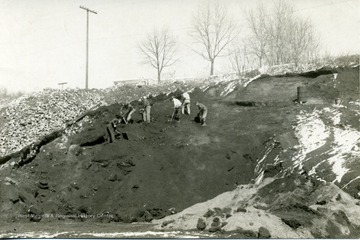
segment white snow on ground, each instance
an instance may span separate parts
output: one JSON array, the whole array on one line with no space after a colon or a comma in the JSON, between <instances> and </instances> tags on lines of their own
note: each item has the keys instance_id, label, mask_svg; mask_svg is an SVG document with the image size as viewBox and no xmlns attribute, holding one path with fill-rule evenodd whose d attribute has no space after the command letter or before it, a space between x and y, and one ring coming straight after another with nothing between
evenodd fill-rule
<instances>
[{"instance_id":1,"label":"white snow on ground","mask_svg":"<svg viewBox=\"0 0 360 240\"><path fill-rule=\"evenodd\" d=\"M203 92L207 90L210 86L209 85L205 85L205 86L200 87L201 91L203 91Z\"/></svg>"},{"instance_id":2,"label":"white snow on ground","mask_svg":"<svg viewBox=\"0 0 360 240\"><path fill-rule=\"evenodd\" d=\"M221 93L220 96L225 96L232 92L233 92L236 87L237 83L237 81L234 81L227 84L227 85Z\"/></svg>"},{"instance_id":3,"label":"white snow on ground","mask_svg":"<svg viewBox=\"0 0 360 240\"><path fill-rule=\"evenodd\" d=\"M255 80L261 77L261 74L258 75L250 79L244 83L244 87L245 87L250 83Z\"/></svg>"},{"instance_id":4,"label":"white snow on ground","mask_svg":"<svg viewBox=\"0 0 360 240\"><path fill-rule=\"evenodd\" d=\"M258 186L263 181L264 177L264 171L265 170L261 171L259 175L256 177L255 182L255 186Z\"/></svg>"},{"instance_id":5,"label":"white snow on ground","mask_svg":"<svg viewBox=\"0 0 360 240\"><path fill-rule=\"evenodd\" d=\"M209 238L212 236L211 234L191 232L189 231L156 231L134 232L90 232L86 233L86 232L82 233L74 232L60 232L52 233L44 231L39 232L35 232L13 233L0 233L0 238L55 238L67 235L78 238L82 238L90 236L96 238L205 238L203 237Z\"/></svg>"},{"instance_id":6,"label":"white snow on ground","mask_svg":"<svg viewBox=\"0 0 360 240\"><path fill-rule=\"evenodd\" d=\"M358 101L350 101L349 104L353 105L360 106L360 100L356 100Z\"/></svg>"},{"instance_id":7,"label":"white snow on ground","mask_svg":"<svg viewBox=\"0 0 360 240\"><path fill-rule=\"evenodd\" d=\"M358 179L360 179L360 176L359 176L355 178L350 181L341 188L342 189L344 189L345 188L353 182L357 180Z\"/></svg>"},{"instance_id":8,"label":"white snow on ground","mask_svg":"<svg viewBox=\"0 0 360 240\"><path fill-rule=\"evenodd\" d=\"M26 232L22 233L0 233L0 238L55 238L59 236L60 235L64 235L70 233L68 232L58 232L54 233L44 232Z\"/></svg>"},{"instance_id":9,"label":"white snow on ground","mask_svg":"<svg viewBox=\"0 0 360 240\"><path fill-rule=\"evenodd\" d=\"M260 168L260 166L262 163L266 158L270 152L274 149L274 145L272 144L268 146L267 146L264 153L263 157L259 160L258 158L257 160L257 164L255 168L255 171L258 175L261 171L262 170L264 169Z\"/></svg>"},{"instance_id":10,"label":"white snow on ground","mask_svg":"<svg viewBox=\"0 0 360 240\"><path fill-rule=\"evenodd\" d=\"M293 157L294 165L302 167L302 163L305 159L307 154L311 152L324 145L329 136L329 131L323 121L320 119L318 110L314 110L313 112L309 113L302 112L302 115L297 116L298 124L295 129L295 134L298 139L299 143L299 150L297 154Z\"/></svg>"},{"instance_id":11,"label":"white snow on ground","mask_svg":"<svg viewBox=\"0 0 360 240\"><path fill-rule=\"evenodd\" d=\"M333 107L331 108L325 108L322 110L314 110L309 113L303 113L297 117L298 122L295 131L299 144L297 153L293 156L294 165L302 168L302 163L309 158L308 154L322 146L329 141L331 141L330 136L333 136L333 141L328 143L331 144L331 149L321 153L329 157L328 158L318 163L310 170L309 174L314 174L319 166L325 162L327 162L332 166L332 170L336 177L334 181L341 182L342 178L349 170L346 164L354 159L360 159L360 151L358 145L360 141L360 131L347 127L344 129L337 127L341 120L341 113L337 107ZM320 115L326 118L332 122L331 126L326 126L320 117Z\"/></svg>"},{"instance_id":12,"label":"white snow on ground","mask_svg":"<svg viewBox=\"0 0 360 240\"><path fill-rule=\"evenodd\" d=\"M99 237L104 238L128 238L126 237L135 238L147 237L154 238L154 237L161 238L192 238L209 237L212 235L210 234L199 234L187 232L175 231L162 232L150 231L146 231L144 232L125 232L105 233L107 232L101 233L85 233L79 234L79 237L88 236Z\"/></svg>"},{"instance_id":13,"label":"white snow on ground","mask_svg":"<svg viewBox=\"0 0 360 240\"><path fill-rule=\"evenodd\" d=\"M344 130L337 128L333 128L334 139L333 146L333 150L329 154L333 156L328 159L329 163L332 164L332 169L334 173L335 173L337 177L334 181L341 182L342 177L347 173L349 169L345 167L347 160L351 159L351 155L355 158L360 159L360 151L357 145L360 140L360 132L353 129L348 129Z\"/></svg>"},{"instance_id":14,"label":"white snow on ground","mask_svg":"<svg viewBox=\"0 0 360 240\"><path fill-rule=\"evenodd\" d=\"M273 137L267 144L263 153L262 157L257 159L257 164L255 167L254 171L257 175L257 177L255 179L255 184L256 186L260 184L263 181L266 164L262 164L275 147L276 143L276 142ZM278 154L273 160L274 164L277 164L279 161L280 159Z\"/></svg>"},{"instance_id":15,"label":"white snow on ground","mask_svg":"<svg viewBox=\"0 0 360 240\"><path fill-rule=\"evenodd\" d=\"M327 107L328 108L324 108L323 111L329 113L327 114L332 114L331 119L334 125L336 125L340 123L341 119L341 114L342 116L341 112L340 112L336 109L335 108L331 108Z\"/></svg>"}]
</instances>

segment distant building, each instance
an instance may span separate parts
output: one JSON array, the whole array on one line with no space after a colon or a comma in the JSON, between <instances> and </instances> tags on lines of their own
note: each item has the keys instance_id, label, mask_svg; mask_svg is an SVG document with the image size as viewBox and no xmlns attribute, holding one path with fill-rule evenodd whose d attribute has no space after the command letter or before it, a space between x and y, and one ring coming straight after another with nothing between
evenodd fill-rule
<instances>
[{"instance_id":1,"label":"distant building","mask_svg":"<svg viewBox=\"0 0 360 240\"><path fill-rule=\"evenodd\" d=\"M145 86L150 85L155 83L155 81L151 79L145 79L141 78L143 79L132 79L124 80L114 81L114 85L117 86L129 85L140 86Z\"/></svg>"}]
</instances>

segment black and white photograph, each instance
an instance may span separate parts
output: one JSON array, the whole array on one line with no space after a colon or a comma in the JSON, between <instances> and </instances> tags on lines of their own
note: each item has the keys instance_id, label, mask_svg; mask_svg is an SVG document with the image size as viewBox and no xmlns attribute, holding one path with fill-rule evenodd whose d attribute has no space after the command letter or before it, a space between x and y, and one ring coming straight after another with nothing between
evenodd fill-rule
<instances>
[{"instance_id":1,"label":"black and white photograph","mask_svg":"<svg viewBox=\"0 0 360 240\"><path fill-rule=\"evenodd\" d=\"M213 239L360 239L360 87L359 68L360 46L360 0L0 0L0 239L60 238L65 239L89 238L140 239L198 238Z\"/></svg>"}]
</instances>

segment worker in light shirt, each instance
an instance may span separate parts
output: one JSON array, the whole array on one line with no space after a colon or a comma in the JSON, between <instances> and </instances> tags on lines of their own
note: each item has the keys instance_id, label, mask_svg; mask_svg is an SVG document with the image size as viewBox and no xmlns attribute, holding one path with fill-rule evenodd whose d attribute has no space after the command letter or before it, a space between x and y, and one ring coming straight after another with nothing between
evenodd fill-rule
<instances>
[{"instance_id":1,"label":"worker in light shirt","mask_svg":"<svg viewBox=\"0 0 360 240\"><path fill-rule=\"evenodd\" d=\"M184 113L188 115L190 115L190 97L188 92L184 92L182 95L183 102L182 103L182 114L184 114ZM186 112L185 110L186 107Z\"/></svg>"},{"instance_id":2,"label":"worker in light shirt","mask_svg":"<svg viewBox=\"0 0 360 240\"><path fill-rule=\"evenodd\" d=\"M151 105L149 101L146 96L143 96L141 99L141 100L143 107L142 112L143 122L148 122L149 124L151 120L150 115L151 109Z\"/></svg>"},{"instance_id":3,"label":"worker in light shirt","mask_svg":"<svg viewBox=\"0 0 360 240\"><path fill-rule=\"evenodd\" d=\"M180 109L182 106L182 104L180 100L174 97L171 97L170 101L171 100L173 102L174 106L174 110L172 115L171 120L175 120L174 119L179 122L180 122Z\"/></svg>"}]
</instances>

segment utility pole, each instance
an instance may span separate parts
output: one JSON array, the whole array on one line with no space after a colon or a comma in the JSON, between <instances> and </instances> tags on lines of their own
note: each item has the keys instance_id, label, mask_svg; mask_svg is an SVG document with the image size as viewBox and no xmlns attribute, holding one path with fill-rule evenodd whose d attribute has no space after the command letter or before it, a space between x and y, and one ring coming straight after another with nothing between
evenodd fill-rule
<instances>
[{"instance_id":1,"label":"utility pole","mask_svg":"<svg viewBox=\"0 0 360 240\"><path fill-rule=\"evenodd\" d=\"M88 51L89 45L88 41L89 35L89 12L91 12L95 14L97 14L97 12L91 10L85 7L81 6L80 7L80 8L87 11L87 23L86 40L86 79L85 88L87 91L88 87L88 54L89 56Z\"/></svg>"}]
</instances>

